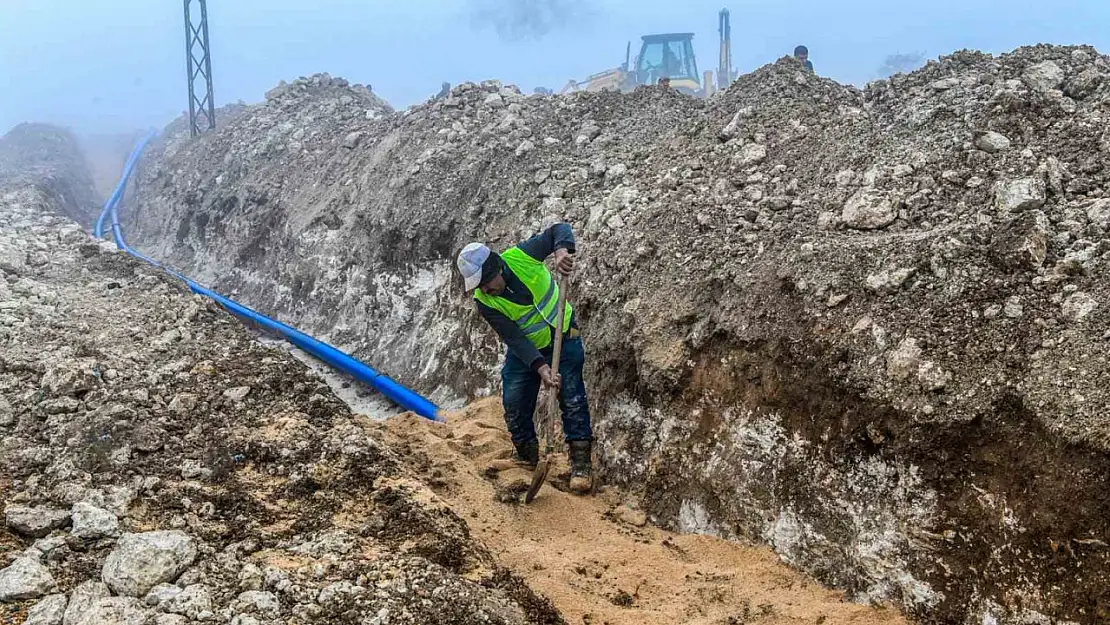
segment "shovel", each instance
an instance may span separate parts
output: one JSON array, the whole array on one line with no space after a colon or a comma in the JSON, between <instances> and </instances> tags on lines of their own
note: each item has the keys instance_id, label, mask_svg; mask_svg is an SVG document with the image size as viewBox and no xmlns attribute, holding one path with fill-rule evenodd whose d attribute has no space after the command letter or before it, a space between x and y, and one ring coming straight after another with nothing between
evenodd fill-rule
<instances>
[{"instance_id":1,"label":"shovel","mask_svg":"<svg viewBox=\"0 0 1110 625\"><path fill-rule=\"evenodd\" d=\"M547 400L547 416L543 425L546 442L543 456L538 461L532 477L531 483L524 499L525 504L530 504L534 499L546 480L550 467L549 457L554 453L554 440L556 435L555 420L558 413L558 396L560 389L549 389ZM553 274L559 293L556 309L557 318L554 337L553 356L551 366L554 375L558 376L560 363L564 330L564 314L566 299L566 291L562 282Z\"/></svg>"}]
</instances>

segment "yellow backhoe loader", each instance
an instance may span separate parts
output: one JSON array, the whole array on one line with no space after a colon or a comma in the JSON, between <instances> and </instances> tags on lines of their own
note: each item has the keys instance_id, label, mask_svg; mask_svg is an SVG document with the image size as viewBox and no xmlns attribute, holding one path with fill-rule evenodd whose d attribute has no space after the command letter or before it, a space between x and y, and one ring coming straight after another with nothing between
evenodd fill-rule
<instances>
[{"instance_id":1,"label":"yellow backhoe loader","mask_svg":"<svg viewBox=\"0 0 1110 625\"><path fill-rule=\"evenodd\" d=\"M567 93L577 91L630 91L641 85L654 85L665 79L674 88L681 92L700 97L709 97L718 89L727 87L735 77L731 64L731 41L728 9L723 9L719 15L720 54L717 83L713 81L713 72L708 70L700 75L692 43L694 33L673 33L646 35L642 37L641 48L635 59L631 59L631 42L627 45L625 62L620 66L594 74L581 81L570 81L559 93Z\"/></svg>"}]
</instances>

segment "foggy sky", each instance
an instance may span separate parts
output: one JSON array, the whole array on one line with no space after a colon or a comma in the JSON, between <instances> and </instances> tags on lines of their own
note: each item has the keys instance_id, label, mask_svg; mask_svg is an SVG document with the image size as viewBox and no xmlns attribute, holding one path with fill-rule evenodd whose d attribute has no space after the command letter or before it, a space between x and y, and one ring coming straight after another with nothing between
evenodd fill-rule
<instances>
[{"instance_id":1,"label":"foggy sky","mask_svg":"<svg viewBox=\"0 0 1110 625\"><path fill-rule=\"evenodd\" d=\"M1030 43L1088 43L1110 52L1110 1L1097 0L944 0L897 2L880 0L422 0L208 0L217 104L257 101L280 80L323 71L371 86L398 109L421 101L438 91L440 83L497 78L530 92L538 85L558 90L566 82L622 63L626 42L654 32L694 32L699 70L716 69L717 13L722 6L731 9L734 65L744 73L790 52L798 42L808 45L818 73L859 86L874 78L886 54L921 51L928 59L966 47L997 53ZM0 0L0 133L23 121L45 121L95 133L163 126L187 108L182 0ZM551 14L564 4L572 9L565 15ZM514 14L499 13L505 6L518 8Z\"/></svg>"}]
</instances>

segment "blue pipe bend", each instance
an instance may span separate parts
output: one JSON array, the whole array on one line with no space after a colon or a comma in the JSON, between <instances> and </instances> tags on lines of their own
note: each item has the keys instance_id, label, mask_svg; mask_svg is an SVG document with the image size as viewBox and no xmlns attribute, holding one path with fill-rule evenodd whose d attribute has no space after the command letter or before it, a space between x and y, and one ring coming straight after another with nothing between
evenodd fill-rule
<instances>
[{"instance_id":1,"label":"blue pipe bend","mask_svg":"<svg viewBox=\"0 0 1110 625\"><path fill-rule=\"evenodd\" d=\"M100 214L94 231L97 238L103 238L103 223L109 219L113 238L118 248L137 258L162 269L184 282L193 293L209 297L233 314L243 319L251 321L283 337L291 343L329 365L374 388L402 408L434 421L444 421L444 416L434 403L412 390L384 375L351 356L292 327L272 319L200 285L194 281L133 249L125 241L118 217L118 206L133 170L147 144L157 134L152 131L137 144L127 159L121 180Z\"/></svg>"}]
</instances>

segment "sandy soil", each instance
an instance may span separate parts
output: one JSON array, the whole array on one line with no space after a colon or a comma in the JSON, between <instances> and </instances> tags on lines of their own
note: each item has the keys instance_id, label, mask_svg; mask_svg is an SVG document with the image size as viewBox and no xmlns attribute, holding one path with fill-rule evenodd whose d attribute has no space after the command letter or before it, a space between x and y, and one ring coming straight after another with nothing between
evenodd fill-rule
<instances>
[{"instance_id":1,"label":"sandy soil","mask_svg":"<svg viewBox=\"0 0 1110 625\"><path fill-rule=\"evenodd\" d=\"M896 610L856 605L782 564L769 549L746 546L707 536L681 535L645 525L642 513L623 503L614 488L584 499L560 490L566 479L565 458L553 471L554 477L531 506L516 504L516 496L531 475L523 471L504 472L497 479L483 476L488 461L507 456L511 448L498 399L486 399L449 415L447 425L435 424L409 414L394 418L383 425L366 420L366 427L384 429L392 447L405 454L437 492L457 513L466 518L477 537L493 550L502 564L523 577L536 591L550 598L571 624L614 625L692 624L705 625L816 623L890 624L907 622Z\"/></svg>"}]
</instances>

